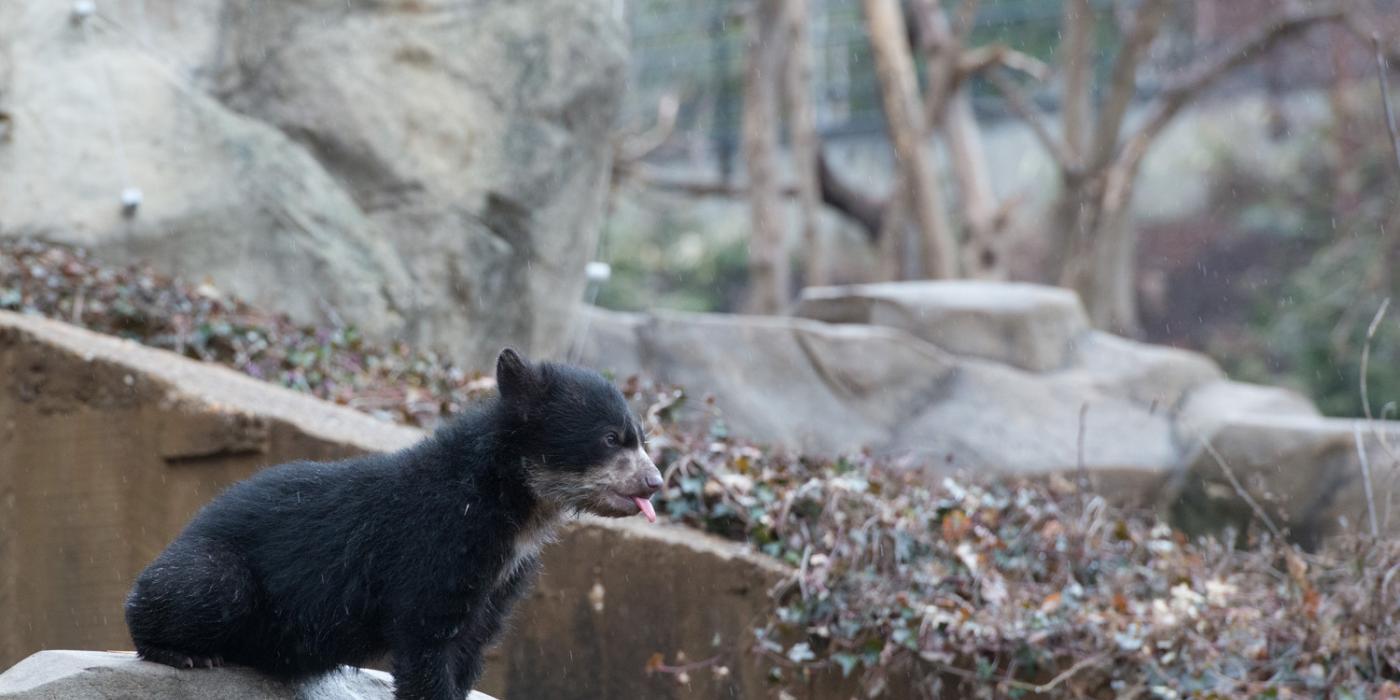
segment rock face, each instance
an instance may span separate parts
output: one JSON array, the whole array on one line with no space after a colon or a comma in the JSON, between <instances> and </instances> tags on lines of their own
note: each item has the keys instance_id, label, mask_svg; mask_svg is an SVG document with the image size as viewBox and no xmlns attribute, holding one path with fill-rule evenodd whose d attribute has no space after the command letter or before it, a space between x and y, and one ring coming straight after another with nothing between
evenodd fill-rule
<instances>
[{"instance_id":1,"label":"rock face","mask_svg":"<svg viewBox=\"0 0 1400 700\"><path fill-rule=\"evenodd\" d=\"M245 668L229 667L216 669L180 670L139 660L129 653L54 650L36 653L0 675L0 700L183 700L187 698L210 700L389 700L393 697L391 676L379 671L352 669L306 684L291 684L274 681ZM472 692L467 700L494 700L483 693Z\"/></svg>"},{"instance_id":2,"label":"rock face","mask_svg":"<svg viewBox=\"0 0 1400 700\"><path fill-rule=\"evenodd\" d=\"M422 438L423 434L226 370L49 320L0 312L0 670L41 649L126 649L131 645L122 617L122 602L133 580L202 505L228 485L266 466L294 459L334 459L358 453L399 449ZM743 547L684 528L633 521L587 519L561 532L560 543L544 548L542 579L516 609L501 645L489 653L480 689L503 698L666 698L764 697L768 664L749 651L753 621L770 610L768 591L792 571ZM686 686L668 674L646 674L646 662L656 652L701 660L722 653L727 674L696 670ZM813 682L813 700L849 698L855 691L836 677ZM17 697L84 697L60 693ZM99 698L161 697L145 694Z\"/></svg>"},{"instance_id":3,"label":"rock face","mask_svg":"<svg viewBox=\"0 0 1400 700\"><path fill-rule=\"evenodd\" d=\"M830 323L871 325L898 328L955 354L988 359L1030 371L1048 371L1068 364L1072 340L1088 331L1089 321L1076 295L1070 290L1026 284L961 281L893 283L814 288L805 290L794 315Z\"/></svg>"},{"instance_id":4,"label":"rock face","mask_svg":"<svg viewBox=\"0 0 1400 700\"><path fill-rule=\"evenodd\" d=\"M611 0L543 0L539 2L406 0L345 3L226 3L213 0L158 0L144 3L106 3L84 22L72 21L70 2L25 2L0 5L0 109L11 125L0 144L0 236L30 236L89 246L108 259L147 259L168 273L213 278L217 285L259 304L308 320L338 313L380 336L400 336L449 350L462 361L481 366L507 341L543 355L557 351L584 283L583 263L593 254L610 157L607 139L621 95L626 40ZM140 188L143 200L132 216L123 216L119 195L128 187Z\"/></svg>"},{"instance_id":5,"label":"rock face","mask_svg":"<svg viewBox=\"0 0 1400 700\"><path fill-rule=\"evenodd\" d=\"M620 373L645 372L695 391L714 393L734 434L809 452L835 453L869 449L939 470L1031 475L1087 469L1102 490L1125 500L1160 504L1191 529L1216 529L1239 514L1211 498L1243 503L1202 441L1210 441L1278 523L1304 542L1347 527L1370 526L1351 422L1322 419L1309 401L1290 391L1231 382L1211 360L1195 353L1142 344L1089 329L1077 299L1067 292L1028 285L975 282L925 282L807 290L794 318L760 318L672 313L638 315L592 310L576 354L586 364ZM1395 472L1400 435L1392 423L1365 428L1376 484Z\"/></svg>"}]
</instances>

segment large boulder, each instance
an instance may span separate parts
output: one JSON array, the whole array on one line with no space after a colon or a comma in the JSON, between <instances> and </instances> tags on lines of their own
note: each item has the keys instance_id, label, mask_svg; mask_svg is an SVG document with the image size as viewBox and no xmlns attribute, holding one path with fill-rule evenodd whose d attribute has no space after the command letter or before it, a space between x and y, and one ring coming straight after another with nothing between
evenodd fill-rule
<instances>
[{"instance_id":1,"label":"large boulder","mask_svg":"<svg viewBox=\"0 0 1400 700\"><path fill-rule=\"evenodd\" d=\"M36 653L0 675L0 700L184 700L191 697L206 700L390 700L393 696L392 676L379 671L350 669L307 683L290 683L273 680L245 668L229 667L213 669L181 670L139 660L131 653L50 650ZM473 691L467 700L493 700L489 695Z\"/></svg>"},{"instance_id":2,"label":"large boulder","mask_svg":"<svg viewBox=\"0 0 1400 700\"><path fill-rule=\"evenodd\" d=\"M996 473L1035 474L1074 469L1080 464L1080 411L1090 406L1082 457L1085 466L1164 474L1179 460L1167 411L1153 412L1150 401L1137 398L1110 379L1116 375L1075 367L1054 373L1037 373L931 344L902 329L858 324L831 324L802 319L663 312L631 314L592 309L585 316L583 339L573 353L582 363L620 374L641 372L716 397L726 421L736 435L813 454L851 453L868 448L887 455L911 456L946 467Z\"/></svg>"},{"instance_id":3,"label":"large boulder","mask_svg":"<svg viewBox=\"0 0 1400 700\"><path fill-rule=\"evenodd\" d=\"M1254 417L1320 418L1320 412L1305 396L1288 389L1223 380L1202 384L1183 396L1176 411L1175 431L1179 442L1194 448L1201 438L1208 438L1229 422Z\"/></svg>"},{"instance_id":4,"label":"large boulder","mask_svg":"<svg viewBox=\"0 0 1400 700\"><path fill-rule=\"evenodd\" d=\"M573 352L583 363L622 375L643 373L718 397L726 419L741 435L812 452L837 452L890 443L907 415L948 380L953 366L950 355L899 330L866 326L841 326L788 318L677 313L630 314L591 309L586 312L582 345Z\"/></svg>"},{"instance_id":5,"label":"large boulder","mask_svg":"<svg viewBox=\"0 0 1400 700\"><path fill-rule=\"evenodd\" d=\"M626 41L615 3L606 0L452 3L429 1L226 3L209 0L159 0L143 3L108 3L87 21L72 21L68 1L0 4L0 112L9 117L7 135L0 142L0 235L37 237L92 247L108 258L149 260L165 272L213 279L219 287L307 321L337 314L381 336L400 336L447 349L464 362L481 366L507 341L546 356L559 350L585 281L583 263L593 254L607 179L610 131L621 95ZM118 197L129 186L144 193L140 207L124 216Z\"/></svg>"},{"instance_id":6,"label":"large boulder","mask_svg":"<svg viewBox=\"0 0 1400 700\"><path fill-rule=\"evenodd\" d=\"M830 323L851 323L899 328L952 353L997 361L1030 371L1045 371L1063 367L1069 360L1074 340L1089 330L1087 315L1076 294L1065 289L1027 284L964 280L909 282L807 288L804 292L794 315Z\"/></svg>"},{"instance_id":7,"label":"large boulder","mask_svg":"<svg viewBox=\"0 0 1400 700\"><path fill-rule=\"evenodd\" d=\"M151 54L137 38L134 18L121 16L122 25L91 18L85 26L69 22L70 2L28 2L0 4L0 63L9 62L10 70L0 70L0 109L12 117L10 137L0 142L0 236L34 237L87 246L112 259L144 259L171 273L213 277L221 286L305 319L318 316L324 308L356 313L370 332L390 332L401 328L409 290L405 267L353 200L304 148L273 127L228 109L205 90L196 77L216 45L217 13L213 2L172 2L149 18ZM140 187L145 197L134 218L123 216L119 196L125 187Z\"/></svg>"},{"instance_id":8,"label":"large boulder","mask_svg":"<svg viewBox=\"0 0 1400 700\"><path fill-rule=\"evenodd\" d=\"M1370 500L1366 496L1351 422L1323 419L1307 399L1291 391L1230 381L1213 361L1197 353L1148 345L1089 329L1077 300L1068 292L1029 285L976 282L937 282L867 285L807 290L795 318L759 318L666 312L640 315L591 310L574 354L587 364L621 373L643 372L699 392L713 392L734 434L808 453L847 453L867 449L941 471L1026 475L1085 471L1098 489L1122 501L1160 505L1191 530L1212 530L1258 517L1203 444L1209 440L1244 483L1242 488L1296 538L1307 543L1348 528L1369 527ZM1400 445L1395 423L1378 423L1364 429L1378 493L1387 493Z\"/></svg>"}]
</instances>

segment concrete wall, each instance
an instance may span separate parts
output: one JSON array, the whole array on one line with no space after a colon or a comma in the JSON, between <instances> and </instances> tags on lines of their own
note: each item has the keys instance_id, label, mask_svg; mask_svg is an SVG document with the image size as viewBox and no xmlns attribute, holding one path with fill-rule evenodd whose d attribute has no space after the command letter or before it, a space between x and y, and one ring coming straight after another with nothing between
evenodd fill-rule
<instances>
[{"instance_id":1,"label":"concrete wall","mask_svg":"<svg viewBox=\"0 0 1400 700\"><path fill-rule=\"evenodd\" d=\"M0 670L41 649L130 649L120 606L133 578L178 531L196 509L229 484L265 466L297 458L329 459L364 451L397 449L419 438L421 433L247 378L237 373L52 321L0 312ZM786 570L739 547L682 528L590 519L573 527L546 554L543 580L517 613L503 646L491 654L483 690L506 698L687 697L761 697L772 692L763 678L767 668L748 653L748 631L767 607L767 590ZM691 672L688 687L668 675L643 672L649 656L659 651L673 664L679 651L693 661L720 655L716 665Z\"/></svg>"}]
</instances>

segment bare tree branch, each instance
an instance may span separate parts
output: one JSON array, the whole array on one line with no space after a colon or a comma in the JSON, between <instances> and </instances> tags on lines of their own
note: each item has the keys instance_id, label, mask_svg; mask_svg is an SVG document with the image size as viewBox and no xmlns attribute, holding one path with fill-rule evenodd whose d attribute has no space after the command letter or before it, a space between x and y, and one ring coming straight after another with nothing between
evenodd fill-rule
<instances>
[{"instance_id":1,"label":"bare tree branch","mask_svg":"<svg viewBox=\"0 0 1400 700\"><path fill-rule=\"evenodd\" d=\"M979 0L963 0L954 14L951 26L952 37L961 45L965 45L967 40L975 26L976 15L980 5Z\"/></svg>"},{"instance_id":2,"label":"bare tree branch","mask_svg":"<svg viewBox=\"0 0 1400 700\"><path fill-rule=\"evenodd\" d=\"M869 240L873 243L878 241L884 226L890 202L890 198L880 198L861 191L837 175L823 152L818 150L818 178L823 202L862 226Z\"/></svg>"},{"instance_id":3,"label":"bare tree branch","mask_svg":"<svg viewBox=\"0 0 1400 700\"><path fill-rule=\"evenodd\" d=\"M878 242L890 200L864 192L836 173L829 160L817 146L817 180L822 203L861 226L868 240L872 243ZM700 179L661 175L644 164L637 164L626 171L626 179L642 187L693 197L718 197L742 199L749 197L748 188L716 179ZM798 186L789 182L779 187L779 193L786 198L799 198Z\"/></svg>"},{"instance_id":4,"label":"bare tree branch","mask_svg":"<svg viewBox=\"0 0 1400 700\"><path fill-rule=\"evenodd\" d=\"M1249 61L1266 53L1283 41L1317 25L1346 19L1346 12L1335 5L1329 4L1304 10L1283 12L1204 59L1196 63L1175 79L1153 100L1144 123L1125 143L1122 158L1131 161L1140 160L1152 142L1186 104L1225 75Z\"/></svg>"},{"instance_id":5,"label":"bare tree branch","mask_svg":"<svg viewBox=\"0 0 1400 700\"><path fill-rule=\"evenodd\" d=\"M1091 172L1104 166L1113 158L1118 145L1123 120L1135 94L1137 71L1141 60L1155 39L1169 7L1169 0L1145 0L1134 17L1130 31L1116 54L1108 87L1108 94L1100 108L1098 118L1094 125L1094 144L1085 169Z\"/></svg>"},{"instance_id":6,"label":"bare tree branch","mask_svg":"<svg viewBox=\"0 0 1400 700\"><path fill-rule=\"evenodd\" d=\"M1380 36L1373 33L1371 37L1374 47L1379 82L1387 128L1393 152L1398 168L1400 168L1400 134L1398 134L1389 90L1387 61L1383 51Z\"/></svg>"},{"instance_id":7,"label":"bare tree branch","mask_svg":"<svg viewBox=\"0 0 1400 700\"><path fill-rule=\"evenodd\" d=\"M913 0L908 6L913 12L913 20L910 24L917 36L914 45L919 47L924 59L927 75L923 103L923 127L926 132L934 131L943 118L948 97L954 91L962 49L959 41L950 28L946 13L938 0ZM963 3L964 7L977 4L973 1Z\"/></svg>"},{"instance_id":8,"label":"bare tree branch","mask_svg":"<svg viewBox=\"0 0 1400 700\"><path fill-rule=\"evenodd\" d=\"M936 279L953 278L957 272L956 245L932 158L925 148L915 72L903 16L897 0L862 0L883 101L886 120L904 183L908 191L908 202L923 239L922 259L924 276Z\"/></svg>"},{"instance_id":9,"label":"bare tree branch","mask_svg":"<svg viewBox=\"0 0 1400 700\"><path fill-rule=\"evenodd\" d=\"M1236 493L1266 527L1278 542L1286 542L1287 540L1282 531L1273 521L1268 514L1244 486L1223 457L1205 436L1199 438L1200 443L1217 464L1232 486Z\"/></svg>"},{"instance_id":10,"label":"bare tree branch","mask_svg":"<svg viewBox=\"0 0 1400 700\"><path fill-rule=\"evenodd\" d=\"M657 170L645 164L636 164L626 170L623 179L642 187L695 197L721 197L741 199L748 197L748 187L732 184L721 179L704 179L681 177L659 174ZM796 188L789 184L782 189L783 196L796 196Z\"/></svg>"},{"instance_id":11,"label":"bare tree branch","mask_svg":"<svg viewBox=\"0 0 1400 700\"><path fill-rule=\"evenodd\" d=\"M1096 17L1089 0L1066 0L1063 19L1065 39L1061 47L1063 54L1061 69L1064 75L1064 85L1062 123L1065 150L1076 160L1084 158L1088 130L1091 123L1092 106L1090 96L1092 58Z\"/></svg>"},{"instance_id":12,"label":"bare tree branch","mask_svg":"<svg viewBox=\"0 0 1400 700\"><path fill-rule=\"evenodd\" d=\"M986 79L1003 95L1011 112L1025 123L1063 172L1070 175L1077 174L1081 168L1076 158L1049 132L1042 117L1034 106L1030 97L1019 86L997 70L992 70L985 75Z\"/></svg>"},{"instance_id":13,"label":"bare tree branch","mask_svg":"<svg viewBox=\"0 0 1400 700\"><path fill-rule=\"evenodd\" d=\"M641 133L625 137L616 147L616 159L628 164L641 160L662 146L673 134L676 126L680 102L676 95L668 93L658 99L655 122L652 127Z\"/></svg>"},{"instance_id":14,"label":"bare tree branch","mask_svg":"<svg viewBox=\"0 0 1400 700\"><path fill-rule=\"evenodd\" d=\"M981 73L997 66L1004 67L1027 75L1039 81L1045 81L1050 75L1050 67L1039 59L1002 44L990 44L965 51L958 61L958 84L972 75Z\"/></svg>"}]
</instances>

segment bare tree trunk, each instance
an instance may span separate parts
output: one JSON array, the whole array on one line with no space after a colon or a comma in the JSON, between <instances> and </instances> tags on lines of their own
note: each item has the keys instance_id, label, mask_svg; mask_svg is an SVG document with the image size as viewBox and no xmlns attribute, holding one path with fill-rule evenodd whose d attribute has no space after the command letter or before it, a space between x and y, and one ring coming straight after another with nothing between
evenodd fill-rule
<instances>
[{"instance_id":1,"label":"bare tree trunk","mask_svg":"<svg viewBox=\"0 0 1400 700\"><path fill-rule=\"evenodd\" d=\"M1346 219L1353 213L1359 201L1357 189L1356 142L1352 132L1354 125L1351 109L1346 92L1352 81L1345 29L1338 27L1331 27L1329 41L1329 55L1333 77L1327 89L1331 111L1331 127L1335 157L1333 172L1337 185L1333 203L1333 210L1339 218Z\"/></svg>"},{"instance_id":2,"label":"bare tree trunk","mask_svg":"<svg viewBox=\"0 0 1400 700\"><path fill-rule=\"evenodd\" d=\"M1169 0L1145 0L1136 11L1114 59L1112 72L1090 134L1083 131L1088 115L1072 116L1083 97L1071 91L1072 84L1088 78L1089 65L1067 66L1066 104L1065 138L1072 165L1062 173L1062 199L1057 208L1056 224L1070 226L1054 231L1048 260L1058 265L1061 283L1079 292L1095 324L1128 335L1137 335L1135 233L1130 220L1130 195L1141 158L1137 155L1123 156L1122 128L1124 119L1135 93L1138 67L1156 37L1169 8ZM1076 63L1088 60L1094 19L1088 1L1072 0L1065 7L1071 49L1082 54L1066 59ZM1087 84L1073 88L1087 90Z\"/></svg>"},{"instance_id":3,"label":"bare tree trunk","mask_svg":"<svg viewBox=\"0 0 1400 700\"><path fill-rule=\"evenodd\" d=\"M1114 163L1099 175L1079 182L1077 186L1066 186L1066 196L1058 203L1057 222L1066 222L1080 243L1079 250L1066 267L1061 284L1079 293L1095 326L1128 336L1140 334L1136 284L1137 231L1131 217L1132 194L1141 160L1130 156Z\"/></svg>"},{"instance_id":4,"label":"bare tree trunk","mask_svg":"<svg viewBox=\"0 0 1400 700\"><path fill-rule=\"evenodd\" d=\"M1093 323L1097 326L1125 336L1137 336L1140 332L1137 308L1136 273L1137 230L1133 224L1129 205L1130 197L1109 193L1098 216L1098 225L1093 237L1092 267L1086 278L1088 289L1081 289ZM1131 187L1131 176L1124 173L1110 178L1125 178L1121 186Z\"/></svg>"},{"instance_id":5,"label":"bare tree trunk","mask_svg":"<svg viewBox=\"0 0 1400 700\"><path fill-rule=\"evenodd\" d=\"M779 77L782 0L755 0L747 24L742 131L745 164L748 173L750 213L752 230L749 248L749 296L747 308L751 313L778 314L787 304L789 292L789 271L784 241L785 233L777 168L779 113L777 101Z\"/></svg>"},{"instance_id":6,"label":"bare tree trunk","mask_svg":"<svg viewBox=\"0 0 1400 700\"><path fill-rule=\"evenodd\" d=\"M1052 216L1052 224L1044 237L1045 245L1041 267L1043 280L1051 282L1061 281L1073 276L1072 266L1075 258L1072 252L1089 235L1084 229L1084 208L1088 206L1084 182L1068 171L1085 162L1093 116L1092 91L1095 47L1094 34L1096 19L1090 0L1065 0L1062 21L1061 69L1063 76L1061 126L1063 143L1057 162L1061 169L1061 191Z\"/></svg>"},{"instance_id":7,"label":"bare tree trunk","mask_svg":"<svg viewBox=\"0 0 1400 700\"><path fill-rule=\"evenodd\" d=\"M907 190L897 179L881 220L881 228L878 238L878 278L883 281L897 281L911 278L908 262L910 221Z\"/></svg>"},{"instance_id":8,"label":"bare tree trunk","mask_svg":"<svg viewBox=\"0 0 1400 700\"><path fill-rule=\"evenodd\" d=\"M1047 281L1082 292L1091 289L1091 259L1089 254L1097 229L1102 200L1102 179L1095 177L1082 177L1062 176L1059 195L1053 207L1053 234L1047 241L1056 248L1047 251L1046 260L1061 260L1060 266ZM1086 295L1083 299L1087 305L1090 301Z\"/></svg>"},{"instance_id":9,"label":"bare tree trunk","mask_svg":"<svg viewBox=\"0 0 1400 700\"><path fill-rule=\"evenodd\" d=\"M960 247L960 268L965 276L984 279L1003 279L1006 274L999 207L992 187L980 131L967 92L959 75L960 61L965 54L964 43L974 24L978 0L962 0L957 9L956 26L952 26L943 5L937 0L914 0L912 4L926 71L923 123L930 134L941 133L948 150L948 157L959 195L958 201L965 238Z\"/></svg>"},{"instance_id":10,"label":"bare tree trunk","mask_svg":"<svg viewBox=\"0 0 1400 700\"><path fill-rule=\"evenodd\" d=\"M867 23L889 131L911 212L922 237L922 275L932 278L949 278L957 276L956 240L953 234L932 158L924 147L917 85L906 25L897 0L863 0Z\"/></svg>"},{"instance_id":11,"label":"bare tree trunk","mask_svg":"<svg viewBox=\"0 0 1400 700\"><path fill-rule=\"evenodd\" d=\"M1006 279L1008 272L1005 235L1006 222L1000 213L987 165L987 156L967 91L963 88L953 96L946 108L943 133L958 188L966 238L963 244L963 271L967 276L982 279Z\"/></svg>"},{"instance_id":12,"label":"bare tree trunk","mask_svg":"<svg viewBox=\"0 0 1400 700\"><path fill-rule=\"evenodd\" d=\"M1066 270L1066 285L1079 290L1096 324L1131 336L1139 331L1136 301L1136 232L1129 213L1133 188L1149 146L1177 113L1193 98L1222 76L1288 38L1318 24L1343 19L1343 12L1331 5L1291 8L1265 21L1213 55L1196 62L1154 98L1143 124L1123 135L1123 120L1133 93L1137 67L1157 33L1170 4L1165 0L1146 0L1140 6L1115 60L1108 91L1095 126L1094 142L1085 162L1083 174L1065 173L1066 194L1079 202L1077 235ZM1072 200L1061 203L1062 211L1071 211Z\"/></svg>"},{"instance_id":13,"label":"bare tree trunk","mask_svg":"<svg viewBox=\"0 0 1400 700\"><path fill-rule=\"evenodd\" d=\"M796 177L802 234L805 284L812 286L828 284L830 279L829 263L819 228L821 197L817 159L818 142L815 117L810 90L812 72L809 35L809 0L785 0L784 11L786 53L783 73L785 108L789 123L793 168Z\"/></svg>"}]
</instances>

